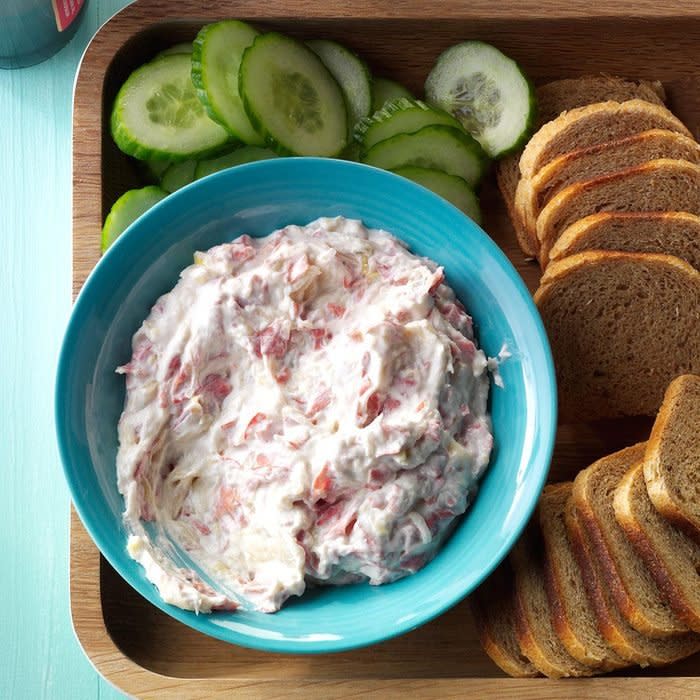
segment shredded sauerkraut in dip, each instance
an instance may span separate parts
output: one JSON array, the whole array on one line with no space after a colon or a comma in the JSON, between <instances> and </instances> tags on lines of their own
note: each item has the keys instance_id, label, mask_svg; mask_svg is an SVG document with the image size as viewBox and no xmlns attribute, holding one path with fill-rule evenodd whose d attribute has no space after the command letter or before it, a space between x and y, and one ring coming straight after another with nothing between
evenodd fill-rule
<instances>
[{"instance_id":1,"label":"shredded sauerkraut in dip","mask_svg":"<svg viewBox=\"0 0 700 700\"><path fill-rule=\"evenodd\" d=\"M413 255L392 235L340 217L319 219L304 227L289 226L257 240L245 235L196 256L173 290L159 299L133 339L132 361L117 370L126 375L127 400L119 423L118 486L125 499L125 521L130 533L128 548L166 602L192 610L234 609L243 601L263 612L277 611L289 596L302 594L309 583L342 584L364 580L377 585L415 572L433 558L455 518L466 511L491 454L492 437L487 408L489 381L486 356L475 344L471 319L444 280L442 267ZM178 547L200 570L176 564Z\"/></svg>"}]
</instances>

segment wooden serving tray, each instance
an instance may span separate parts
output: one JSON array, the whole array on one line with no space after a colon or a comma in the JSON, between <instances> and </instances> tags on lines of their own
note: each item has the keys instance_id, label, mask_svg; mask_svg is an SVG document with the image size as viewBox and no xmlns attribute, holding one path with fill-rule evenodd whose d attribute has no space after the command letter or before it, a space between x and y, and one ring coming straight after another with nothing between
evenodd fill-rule
<instances>
[{"instance_id":1,"label":"wooden serving tray","mask_svg":"<svg viewBox=\"0 0 700 700\"><path fill-rule=\"evenodd\" d=\"M699 136L700 127L700 6L693 0L666 3L628 0L593 6L542 1L439 0L431 4L416 0L357 0L346 4L330 0L226 0L195 1L137 0L101 28L87 50L78 73L74 103L74 185L73 290L76 294L99 256L100 229L108 208L122 192L141 183L137 169L111 142L108 125L109 108L120 84L133 69L172 43L192 39L203 23L229 17L247 19L263 29L278 29L303 38L317 36L342 41L367 59L376 74L396 78L420 96L424 79L441 50L467 37L488 40L519 61L535 82L601 72L663 81L673 110ZM265 654L211 639L179 623L144 601L102 558L73 511L71 525L71 608L76 634L95 667L115 685L134 696L229 697L236 691L241 697L292 698L400 697L410 693L426 698L499 697L533 698L618 696L668 698L700 697L700 657L696 656L667 668L627 671L601 678L554 681L543 679L516 680L505 677L480 648L467 604L461 603L440 618L399 638L360 651L314 656ZM647 437L650 420L627 420L597 424L560 426L550 479L554 481L570 478L598 457ZM484 226L509 256L532 291L536 288L540 270L519 251L491 177L483 190Z\"/></svg>"}]
</instances>

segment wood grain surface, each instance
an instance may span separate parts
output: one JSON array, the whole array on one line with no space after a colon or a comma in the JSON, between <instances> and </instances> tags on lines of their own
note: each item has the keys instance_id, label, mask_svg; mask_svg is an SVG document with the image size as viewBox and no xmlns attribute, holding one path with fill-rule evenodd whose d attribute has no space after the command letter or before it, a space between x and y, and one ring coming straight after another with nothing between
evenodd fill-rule
<instances>
[{"instance_id":1,"label":"wood grain surface","mask_svg":"<svg viewBox=\"0 0 700 700\"><path fill-rule=\"evenodd\" d=\"M191 0L176 5L160 0L140 0L115 17L99 32L85 54L76 85L74 112L74 222L73 281L76 294L99 255L99 234L104 216L120 193L143 182L137 167L116 149L108 134L108 111L117 89L131 70L172 43L193 38L203 22L233 16L249 20L264 29L279 29L303 38L317 36L340 40L366 58L375 72L402 81L417 94L435 58L444 48L467 37L491 41L519 61L537 84L555 78L602 72L664 81L671 107L697 135L700 131L700 7L695 3L619 2L600 7L581 3L535 2L462 2L442 0L429 8L419 1L334 3L314 0L210 2L205 5ZM272 655L238 648L196 633L149 605L118 576L101 557L73 513L71 552L71 595L75 630L94 664L110 680L129 693L147 698L168 690L190 697L225 697L235 688L247 697L398 697L409 692L428 698L458 698L466 695L529 698L562 697L610 697L624 693L661 698L700 696L698 656L665 669L638 671L595 679L558 681L506 679L481 651L466 602L435 621L407 635L364 650L321 656ZM648 436L650 420L632 419L594 424L560 426L550 480L570 478L596 458ZM520 253L491 176L483 187L484 227L508 255L532 291L538 283L539 269Z\"/></svg>"}]
</instances>

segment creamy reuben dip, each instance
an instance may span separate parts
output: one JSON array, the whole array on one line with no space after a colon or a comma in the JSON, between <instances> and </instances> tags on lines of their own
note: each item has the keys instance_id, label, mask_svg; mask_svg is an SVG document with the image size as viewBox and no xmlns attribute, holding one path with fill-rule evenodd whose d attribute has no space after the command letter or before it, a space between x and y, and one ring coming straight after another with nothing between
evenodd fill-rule
<instances>
[{"instance_id":1,"label":"creamy reuben dip","mask_svg":"<svg viewBox=\"0 0 700 700\"><path fill-rule=\"evenodd\" d=\"M433 558L456 517L466 511L493 448L488 408L488 359L475 343L471 319L444 280L443 270L430 260L414 256L391 234L340 217L319 219L303 227L290 225L263 238L242 237L197 255L172 291L160 298L134 337L132 361L116 370L126 375L126 404L119 423L118 486L124 497L129 554L140 562L166 602L191 610L234 609L241 603L264 612L276 612L288 597L301 595L309 584L387 583L417 571ZM183 551L196 567L184 565Z\"/></svg>"}]
</instances>

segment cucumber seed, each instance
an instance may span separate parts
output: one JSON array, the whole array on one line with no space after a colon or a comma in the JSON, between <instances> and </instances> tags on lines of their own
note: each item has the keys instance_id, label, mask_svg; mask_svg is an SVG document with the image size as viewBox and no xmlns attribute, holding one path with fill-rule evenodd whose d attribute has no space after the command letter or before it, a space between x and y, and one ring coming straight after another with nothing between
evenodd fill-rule
<instances>
[{"instance_id":1,"label":"cucumber seed","mask_svg":"<svg viewBox=\"0 0 700 700\"><path fill-rule=\"evenodd\" d=\"M295 127L310 133L314 132L322 128L323 124L318 107L319 102L317 93L311 81L299 72L291 73L280 73L275 75L272 92L276 108L287 117L288 121Z\"/></svg>"},{"instance_id":2,"label":"cucumber seed","mask_svg":"<svg viewBox=\"0 0 700 700\"><path fill-rule=\"evenodd\" d=\"M187 128L192 126L203 113L203 108L191 83L186 81L166 83L160 90L156 90L146 103L149 118L153 123Z\"/></svg>"},{"instance_id":3,"label":"cucumber seed","mask_svg":"<svg viewBox=\"0 0 700 700\"><path fill-rule=\"evenodd\" d=\"M501 94L496 82L481 72L476 72L461 80L452 91L453 115L457 117L467 131L476 135L481 134L486 128L492 128L498 124L501 118L502 111Z\"/></svg>"}]
</instances>

